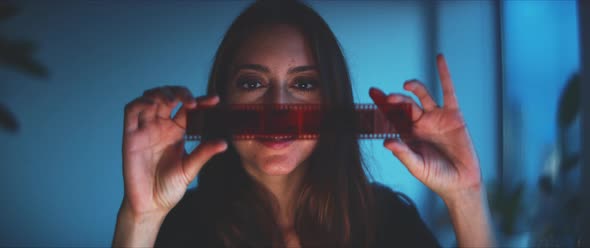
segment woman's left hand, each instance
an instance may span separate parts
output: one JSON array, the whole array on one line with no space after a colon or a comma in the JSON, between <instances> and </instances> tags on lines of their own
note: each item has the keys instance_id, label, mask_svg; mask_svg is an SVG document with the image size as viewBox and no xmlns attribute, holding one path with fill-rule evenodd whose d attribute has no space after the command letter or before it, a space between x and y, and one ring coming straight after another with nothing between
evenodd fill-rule
<instances>
[{"instance_id":1,"label":"woman's left hand","mask_svg":"<svg viewBox=\"0 0 590 248\"><path fill-rule=\"evenodd\" d=\"M380 89L372 88L369 93L374 102L384 104L392 104L407 103L411 104L411 111L413 127L411 133L401 139L385 139L384 146L390 151L406 166L410 173L439 195L445 201L455 199L467 190L471 192L481 190L481 178L479 162L464 120L459 108L449 71L444 57L440 54L437 58L437 66L442 86L443 96L443 106L438 106L422 83L416 80L411 80L404 83L404 89L412 92L421 102L422 108L418 106L414 100L408 96L396 93L385 95Z\"/></svg>"}]
</instances>

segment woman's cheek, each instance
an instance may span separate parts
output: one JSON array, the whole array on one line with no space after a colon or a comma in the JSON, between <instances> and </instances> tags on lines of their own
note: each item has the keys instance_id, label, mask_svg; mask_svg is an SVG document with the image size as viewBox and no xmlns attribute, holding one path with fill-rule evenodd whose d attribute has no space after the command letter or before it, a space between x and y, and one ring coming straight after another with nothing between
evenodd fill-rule
<instances>
[{"instance_id":1,"label":"woman's cheek","mask_svg":"<svg viewBox=\"0 0 590 248\"><path fill-rule=\"evenodd\" d=\"M237 152L241 154L248 151L251 146L253 141L251 140L233 140L232 143L232 145L236 148Z\"/></svg>"},{"instance_id":2,"label":"woman's cheek","mask_svg":"<svg viewBox=\"0 0 590 248\"><path fill-rule=\"evenodd\" d=\"M317 144L317 141L315 140L299 140L295 142L299 143L298 144L297 149L302 157L301 160L307 160L315 148Z\"/></svg>"}]
</instances>

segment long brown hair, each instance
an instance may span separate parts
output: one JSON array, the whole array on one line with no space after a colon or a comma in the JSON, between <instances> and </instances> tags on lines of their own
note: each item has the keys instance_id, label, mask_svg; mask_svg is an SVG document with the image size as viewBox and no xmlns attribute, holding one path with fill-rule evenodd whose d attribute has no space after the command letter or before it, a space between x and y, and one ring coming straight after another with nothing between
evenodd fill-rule
<instances>
[{"instance_id":1,"label":"long brown hair","mask_svg":"<svg viewBox=\"0 0 590 248\"><path fill-rule=\"evenodd\" d=\"M373 195L365 166L362 161L358 141L353 132L322 133L315 149L309 159L309 166L303 179L303 183L296 202L295 219L295 231L303 247L369 247L374 238L375 221L373 215ZM318 65L321 83L322 105L335 105L349 109L353 108L353 99L352 88L347 65L337 39L327 24L314 10L302 3L295 1L258 1L250 6L236 18L225 35L216 54L208 84L208 94L218 94L224 103L227 82L231 71L231 65L242 43L253 30L269 25L284 24L291 25L301 30L309 41L315 61ZM276 221L277 205L276 200L270 192L247 174L240 164L240 159L234 147L230 146L226 152L216 156L204 166L198 177L198 189L207 196L207 215L215 227L215 235L225 247L271 247L284 246L284 238ZM328 120L324 123L325 127L339 127L342 131L352 127L353 123L335 123Z\"/></svg>"}]
</instances>

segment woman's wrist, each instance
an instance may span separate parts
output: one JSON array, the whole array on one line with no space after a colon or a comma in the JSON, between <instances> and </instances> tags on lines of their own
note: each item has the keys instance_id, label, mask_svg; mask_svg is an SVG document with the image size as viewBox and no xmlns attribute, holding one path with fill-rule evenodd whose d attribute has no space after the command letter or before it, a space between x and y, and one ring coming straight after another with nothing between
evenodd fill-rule
<instances>
[{"instance_id":1,"label":"woman's wrist","mask_svg":"<svg viewBox=\"0 0 590 248\"><path fill-rule=\"evenodd\" d=\"M157 211L145 213L137 213L133 212L130 208L125 207L121 207L119 211L118 218L124 220L129 223L136 225L143 225L161 222L166 217L167 213L163 211Z\"/></svg>"},{"instance_id":2,"label":"woman's wrist","mask_svg":"<svg viewBox=\"0 0 590 248\"><path fill-rule=\"evenodd\" d=\"M140 223L144 222L148 220L157 219L163 219L168 214L169 210L165 210L137 211L131 206L126 197L124 197L118 215L126 218L135 222Z\"/></svg>"},{"instance_id":3,"label":"woman's wrist","mask_svg":"<svg viewBox=\"0 0 590 248\"><path fill-rule=\"evenodd\" d=\"M136 247L151 247L153 246L162 223L168 213L157 211L146 213L134 213L124 202L119 211L117 218L117 223L113 243L113 247L127 247L131 246Z\"/></svg>"},{"instance_id":4,"label":"woman's wrist","mask_svg":"<svg viewBox=\"0 0 590 248\"><path fill-rule=\"evenodd\" d=\"M441 195L442 200L444 201L448 208L457 207L465 206L465 202L477 203L481 203L486 199L486 195L485 188L481 183L477 183L471 186Z\"/></svg>"},{"instance_id":5,"label":"woman's wrist","mask_svg":"<svg viewBox=\"0 0 590 248\"><path fill-rule=\"evenodd\" d=\"M485 188L482 184L481 184L461 190L448 195L443 200L447 207L454 227L457 240L460 247L487 247L494 246L495 240L492 228L490 215Z\"/></svg>"}]
</instances>

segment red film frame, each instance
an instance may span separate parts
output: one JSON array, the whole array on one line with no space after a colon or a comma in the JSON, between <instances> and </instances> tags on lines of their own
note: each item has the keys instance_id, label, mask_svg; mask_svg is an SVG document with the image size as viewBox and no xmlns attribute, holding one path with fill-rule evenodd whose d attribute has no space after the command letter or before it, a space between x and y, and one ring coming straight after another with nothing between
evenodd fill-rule
<instances>
[{"instance_id":1,"label":"red film frame","mask_svg":"<svg viewBox=\"0 0 590 248\"><path fill-rule=\"evenodd\" d=\"M374 139L393 138L411 132L412 123L411 118L411 105L406 102L392 105L356 104L347 108L342 106L330 107L317 104L242 104L218 106L212 108L191 110L187 112L186 140L196 140L222 138L241 139L250 139L274 137L281 137L301 139L317 139L322 132L353 132L359 139Z\"/></svg>"}]
</instances>

